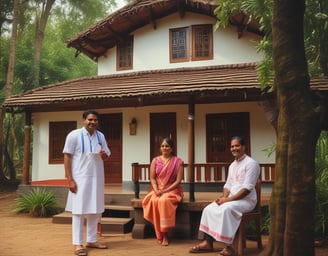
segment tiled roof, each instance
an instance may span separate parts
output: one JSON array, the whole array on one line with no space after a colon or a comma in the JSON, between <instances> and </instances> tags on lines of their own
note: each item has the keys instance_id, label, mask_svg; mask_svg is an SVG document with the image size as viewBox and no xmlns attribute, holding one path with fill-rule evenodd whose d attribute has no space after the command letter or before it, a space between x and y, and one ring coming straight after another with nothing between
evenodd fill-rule
<instances>
[{"instance_id":1,"label":"tiled roof","mask_svg":"<svg viewBox=\"0 0 328 256\"><path fill-rule=\"evenodd\" d=\"M214 11L218 4L218 0L135 0L109 15L101 21L67 41L67 45L76 49L78 53L82 52L90 58L95 59L105 54L107 50L113 47L119 42L124 41L127 36L135 30L148 24L151 24L156 29L158 19L162 18L178 11L182 18L186 12L193 12L215 17ZM230 23L237 26L241 25L242 29L248 30L257 34L261 34L257 21L251 22L244 24L245 14L239 15L237 14L230 18Z\"/></svg>"},{"instance_id":2,"label":"tiled roof","mask_svg":"<svg viewBox=\"0 0 328 256\"><path fill-rule=\"evenodd\" d=\"M33 109L33 111L45 111L53 108L57 110L61 108L68 107L76 108L86 104L93 104L98 107L120 107L163 104L184 104L189 102L191 95L196 103L222 102L250 100L259 100L261 92L256 71L256 63L245 63L245 64L218 66L211 66L195 68L183 68L171 70L159 70L127 73L116 75L98 76L68 81L38 88L19 95L15 95L5 100L3 105L5 108L16 107L21 107ZM318 79L311 81L312 90L328 90L327 79Z\"/></svg>"}]
</instances>

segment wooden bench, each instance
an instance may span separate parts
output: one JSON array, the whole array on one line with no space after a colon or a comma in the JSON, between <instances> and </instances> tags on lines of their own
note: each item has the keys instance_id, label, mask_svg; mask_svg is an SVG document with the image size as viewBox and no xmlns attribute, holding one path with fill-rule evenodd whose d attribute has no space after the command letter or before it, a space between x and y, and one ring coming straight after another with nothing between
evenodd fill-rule
<instances>
[{"instance_id":1,"label":"wooden bench","mask_svg":"<svg viewBox=\"0 0 328 256\"><path fill-rule=\"evenodd\" d=\"M204 208L215 199L219 197L219 192L211 193L201 192L197 192L197 200L191 202L186 195L191 192L185 191L185 196L183 200L179 205L176 212L176 225L174 229L171 229L169 236L181 239L196 239L198 235L198 231L201 213ZM135 198L131 200L131 205L134 209L134 225L132 231L132 237L140 239L155 236L152 224L147 221L143 218L142 198L140 198L140 184L150 184L149 177L149 164L144 164L132 163L132 177L135 187ZM227 175L229 163L216 163L210 164L195 164L195 182L205 184L224 185ZM260 164L261 170L261 179L262 183L273 183L274 171L275 164ZM269 199L269 195L262 196L262 205L267 205ZM187 183L185 177L187 177L187 163L184 166L184 176L182 184Z\"/></svg>"},{"instance_id":2,"label":"wooden bench","mask_svg":"<svg viewBox=\"0 0 328 256\"><path fill-rule=\"evenodd\" d=\"M169 237L175 237L181 239L193 239L197 237L199 224L201 213L204 207L214 200L203 201L199 202L190 202L187 200L183 200L179 205L176 212L176 226L170 232ZM140 239L148 237L154 237L155 235L153 225L144 219L143 215L142 198L136 199L132 199L131 204L134 209L134 225L132 231L132 237L135 238Z\"/></svg>"}]
</instances>

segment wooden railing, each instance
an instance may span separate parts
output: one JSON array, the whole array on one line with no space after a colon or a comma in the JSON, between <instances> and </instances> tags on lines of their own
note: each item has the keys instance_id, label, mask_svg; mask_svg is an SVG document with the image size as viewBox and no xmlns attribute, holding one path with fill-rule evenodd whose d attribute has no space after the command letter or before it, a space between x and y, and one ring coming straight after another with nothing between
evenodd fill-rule
<instances>
[{"instance_id":1,"label":"wooden railing","mask_svg":"<svg viewBox=\"0 0 328 256\"><path fill-rule=\"evenodd\" d=\"M218 162L216 163L198 163L194 164L194 183L225 183L228 173L228 168L231 163L223 162ZM134 183L135 187L135 198L139 198L140 188L140 183L144 183L149 182L150 164L146 164L132 163L132 179ZM260 176L262 183L273 183L275 175L275 164L267 164L263 163L259 165L261 169ZM184 164L184 173L182 183L189 183L188 170L188 164Z\"/></svg>"}]
</instances>

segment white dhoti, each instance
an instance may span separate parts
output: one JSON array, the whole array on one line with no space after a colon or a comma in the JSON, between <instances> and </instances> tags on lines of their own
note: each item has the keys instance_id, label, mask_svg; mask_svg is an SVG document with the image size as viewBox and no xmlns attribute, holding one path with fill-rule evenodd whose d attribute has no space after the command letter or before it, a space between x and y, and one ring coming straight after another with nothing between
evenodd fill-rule
<instances>
[{"instance_id":1,"label":"white dhoti","mask_svg":"<svg viewBox=\"0 0 328 256\"><path fill-rule=\"evenodd\" d=\"M246 200L239 200L235 201L227 202L226 203L219 205L215 202L211 203L203 209L199 230L209 235L218 241L228 244L232 244L241 220L242 214L250 211L254 208L254 204Z\"/></svg>"}]
</instances>

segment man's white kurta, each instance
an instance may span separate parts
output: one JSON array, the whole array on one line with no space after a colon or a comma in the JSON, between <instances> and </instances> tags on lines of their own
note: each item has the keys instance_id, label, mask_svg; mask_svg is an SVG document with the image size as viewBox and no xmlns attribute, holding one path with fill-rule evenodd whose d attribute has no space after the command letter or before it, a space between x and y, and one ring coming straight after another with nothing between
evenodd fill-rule
<instances>
[{"instance_id":1,"label":"man's white kurta","mask_svg":"<svg viewBox=\"0 0 328 256\"><path fill-rule=\"evenodd\" d=\"M256 206L257 198L255 186L260 173L260 168L258 163L247 155L240 161L234 161L229 167L227 182L224 186L226 188L230 191L230 196L236 194L241 188L245 188L251 192L247 196L240 200L227 202L220 205L214 202L205 207L202 214L199 230L210 235L216 240L228 244L232 244L235 235L240 223L241 219L243 213L251 211Z\"/></svg>"},{"instance_id":2,"label":"man's white kurta","mask_svg":"<svg viewBox=\"0 0 328 256\"><path fill-rule=\"evenodd\" d=\"M78 186L76 194L69 191L66 207L66 211L70 211L74 214L101 214L104 210L104 164L99 152L103 149L109 157L110 151L108 147L104 134L96 130L92 137L84 127L83 128L74 130L68 134L63 151L63 153L72 155L72 176Z\"/></svg>"}]
</instances>

